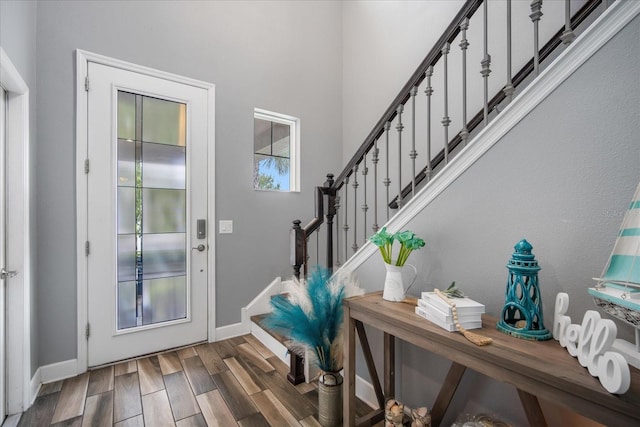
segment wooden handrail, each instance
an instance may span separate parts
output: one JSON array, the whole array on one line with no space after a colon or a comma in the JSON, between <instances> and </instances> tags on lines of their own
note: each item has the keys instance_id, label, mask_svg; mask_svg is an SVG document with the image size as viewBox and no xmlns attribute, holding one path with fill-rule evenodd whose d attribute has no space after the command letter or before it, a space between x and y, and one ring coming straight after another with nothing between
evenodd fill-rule
<instances>
[{"instance_id":1,"label":"wooden handrail","mask_svg":"<svg viewBox=\"0 0 640 427\"><path fill-rule=\"evenodd\" d=\"M354 167L363 157L367 153L371 150L376 139L378 139L383 132L385 123L390 122L395 118L398 105L406 103L410 96L410 89L418 85L424 80L426 71L428 67L436 64L442 55L441 48L446 42L451 43L460 32L459 24L465 18L470 18L480 6L484 0L467 0L467 1L445 30L434 46L430 51L378 121L364 141L339 175L335 182L335 186L338 191L343 186L345 178L351 175Z\"/></svg>"},{"instance_id":2,"label":"wooden handrail","mask_svg":"<svg viewBox=\"0 0 640 427\"><path fill-rule=\"evenodd\" d=\"M328 245L327 250L327 269L332 270L333 259L332 244L332 228L333 218L336 212L335 203L336 190L333 186L334 183L333 176L330 172L327 176L327 180L322 187L316 187L314 195L315 209L315 216L306 226L300 227L301 221L297 219L293 221L293 226L290 232L291 238L291 264L294 270L294 274L296 278L300 279L300 269L304 264L303 276L306 277L307 273L307 242L310 235L317 230L324 222L324 217L326 215L328 227L327 240ZM326 214L324 206L324 197L328 196L328 205Z\"/></svg>"},{"instance_id":3,"label":"wooden handrail","mask_svg":"<svg viewBox=\"0 0 640 427\"><path fill-rule=\"evenodd\" d=\"M590 15L602 2L602 0L589 0L571 19L572 28L575 28L584 22ZM546 60L562 41L561 36L564 30L564 27L555 33L553 37L544 45L540 51L539 58L540 62ZM528 77L534 72L534 62L532 57L515 75L512 81L513 86L516 88ZM468 132L472 132L483 120L483 110L481 109L469 122L467 125ZM503 101L507 97L501 89L489 102L489 111L494 111L492 110ZM440 165L444 160L444 148L431 160L431 164L434 169ZM450 153L455 150L462 141L460 134L459 132L448 144ZM421 183L427 177L424 168L416 175L415 182L416 186ZM411 182L402 189L401 195L403 199L411 193ZM398 195L388 204L391 209L397 209L398 205Z\"/></svg>"}]
</instances>

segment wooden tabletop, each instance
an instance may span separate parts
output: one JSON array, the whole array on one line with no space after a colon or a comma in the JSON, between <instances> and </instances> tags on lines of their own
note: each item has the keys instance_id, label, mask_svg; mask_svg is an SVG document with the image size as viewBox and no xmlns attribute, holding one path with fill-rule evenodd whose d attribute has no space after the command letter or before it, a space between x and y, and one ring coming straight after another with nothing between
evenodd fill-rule
<instances>
[{"instance_id":1,"label":"wooden tabletop","mask_svg":"<svg viewBox=\"0 0 640 427\"><path fill-rule=\"evenodd\" d=\"M461 334L448 332L414 313L414 304L383 301L381 291L344 300L344 305L349 317L460 364L543 399L561 404L578 413L604 424L613 425L640 425L640 370L631 367L631 386L628 392L622 395L609 394L597 379L593 377L556 340L542 341L531 341L516 338L495 330L496 319L488 316L483 316L483 328L472 331L493 338L493 343L486 346L477 346L465 339Z\"/></svg>"}]
</instances>

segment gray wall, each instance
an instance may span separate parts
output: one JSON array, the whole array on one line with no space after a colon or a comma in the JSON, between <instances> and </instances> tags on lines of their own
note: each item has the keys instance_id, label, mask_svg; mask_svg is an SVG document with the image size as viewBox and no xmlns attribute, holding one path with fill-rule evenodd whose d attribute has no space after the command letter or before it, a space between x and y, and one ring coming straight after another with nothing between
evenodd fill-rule
<instances>
[{"instance_id":1,"label":"gray wall","mask_svg":"<svg viewBox=\"0 0 640 427\"><path fill-rule=\"evenodd\" d=\"M324 181L325 172L338 170L341 145L341 8L339 2L290 2L80 1L46 1L38 3L38 135L36 164L38 256L40 366L76 358L76 274L74 50L81 49L216 84L216 218L234 220L234 234L216 236L216 322L218 327L240 322L240 308L249 302L276 276L290 276L288 234L293 218L311 218L313 207L312 188ZM253 110L254 106L298 117L301 121L301 192L296 194L252 191Z\"/></svg>"},{"instance_id":2,"label":"gray wall","mask_svg":"<svg viewBox=\"0 0 640 427\"><path fill-rule=\"evenodd\" d=\"M8 1L2 0L0 4L0 44L19 73L29 87L30 141L31 150L29 154L31 165L35 162L34 148L36 139L36 37L37 5L36 1ZM37 302L36 281L31 282L31 374L35 372L38 366ZM35 235L35 218L32 214L30 227L31 231L32 270L31 277L35 277L35 258L36 254ZM30 180L30 205L35 208L35 172L32 168Z\"/></svg>"},{"instance_id":3,"label":"gray wall","mask_svg":"<svg viewBox=\"0 0 640 427\"><path fill-rule=\"evenodd\" d=\"M343 62L342 66L343 80L343 158L345 163L350 159L400 90L424 58L464 3L464 0L436 0L422 1L400 0L355 0L343 2Z\"/></svg>"},{"instance_id":4,"label":"gray wall","mask_svg":"<svg viewBox=\"0 0 640 427\"><path fill-rule=\"evenodd\" d=\"M640 132L638 128L640 109L640 17L636 17L630 24L575 73L405 227L426 239L427 247L411 255L408 262L416 264L421 272L415 293L435 287L446 287L453 280L470 296L485 303L489 314L499 316L503 305L507 271L505 266L519 240L527 237L542 268L539 275L544 306L545 326L552 329L554 297L560 291L570 295L569 313L574 323L580 323L584 312L596 308L586 289L601 272L611 250L624 213L640 179ZM455 398L449 414L486 412L495 413L515 425L527 425L514 388L477 375L470 375L461 385L462 395ZM401 345L402 356L397 371L399 397L410 406L421 406L434 400L447 368L445 361L407 345ZM384 275L382 261L377 253L356 270L360 281L369 291L382 289ZM631 340L631 327L618 324L619 336ZM359 374L367 378L363 361L359 360ZM372 332L376 346L380 346L381 336Z\"/></svg>"}]
</instances>

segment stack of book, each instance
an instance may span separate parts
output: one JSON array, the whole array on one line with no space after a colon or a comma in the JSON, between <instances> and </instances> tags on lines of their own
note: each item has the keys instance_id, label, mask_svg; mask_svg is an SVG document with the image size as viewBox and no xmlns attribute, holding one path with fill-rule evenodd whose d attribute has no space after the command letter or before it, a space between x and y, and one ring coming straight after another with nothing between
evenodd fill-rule
<instances>
[{"instance_id":1,"label":"stack of book","mask_svg":"<svg viewBox=\"0 0 640 427\"><path fill-rule=\"evenodd\" d=\"M418 300L418 304L415 308L415 313L449 331L457 331L451 306L437 295L433 292L422 292L421 298ZM466 329L476 329L482 327L481 315L485 312L485 306L467 297L461 298L449 298L455 303L459 322L462 327Z\"/></svg>"}]
</instances>

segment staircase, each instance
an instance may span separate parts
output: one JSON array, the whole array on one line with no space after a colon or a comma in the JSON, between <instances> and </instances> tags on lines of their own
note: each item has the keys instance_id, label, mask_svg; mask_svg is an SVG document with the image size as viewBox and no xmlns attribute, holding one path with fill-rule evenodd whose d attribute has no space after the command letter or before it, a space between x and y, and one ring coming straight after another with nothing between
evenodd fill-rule
<instances>
[{"instance_id":1,"label":"staircase","mask_svg":"<svg viewBox=\"0 0 640 427\"><path fill-rule=\"evenodd\" d=\"M507 53L506 82L490 97L489 75L495 70L485 41L480 71L483 88L482 100L466 99L466 64L462 68L461 100L449 98L450 87L446 84L452 46L459 45L461 58L465 58L468 26L484 20L486 33L487 2L471 0L466 2L437 43L386 111L338 177L329 174L325 183L317 188L314 218L305 226L297 219L291 231L292 245L291 256L295 277L304 277L310 266L321 264L334 268L357 269L378 249L366 241L383 224L392 232L403 228L516 125L627 23L640 13L639 2L603 2L599 0L586 1L578 11L571 12L567 1L562 26L544 43L539 40L542 2L535 0L529 5L534 37L534 52L512 76L512 53ZM255 318L250 331L287 363L296 364L286 359L286 347L259 326L259 317L250 317L270 312L269 297L281 292L281 283L278 278L243 311L243 321ZM423 129L417 129L416 98L418 93L425 93L427 118ZM426 158L423 164L418 163L416 133L426 141ZM446 143L437 144L433 134L437 122ZM511 2L506 2L508 22L504 25L510 39ZM316 246L327 248L324 262L312 248ZM360 388L359 397L376 405L376 399L366 399L367 390ZM436 119L434 108L436 98L442 109L440 118ZM448 137L453 122L459 124L455 135ZM411 136L408 141L403 132L408 125ZM477 111L469 121L466 117L467 111ZM435 94L438 88L443 88L439 99ZM442 73L436 86L436 72ZM454 118L453 105L459 113ZM317 240L316 245L309 244L309 240ZM411 113L412 120L405 119Z\"/></svg>"}]
</instances>

